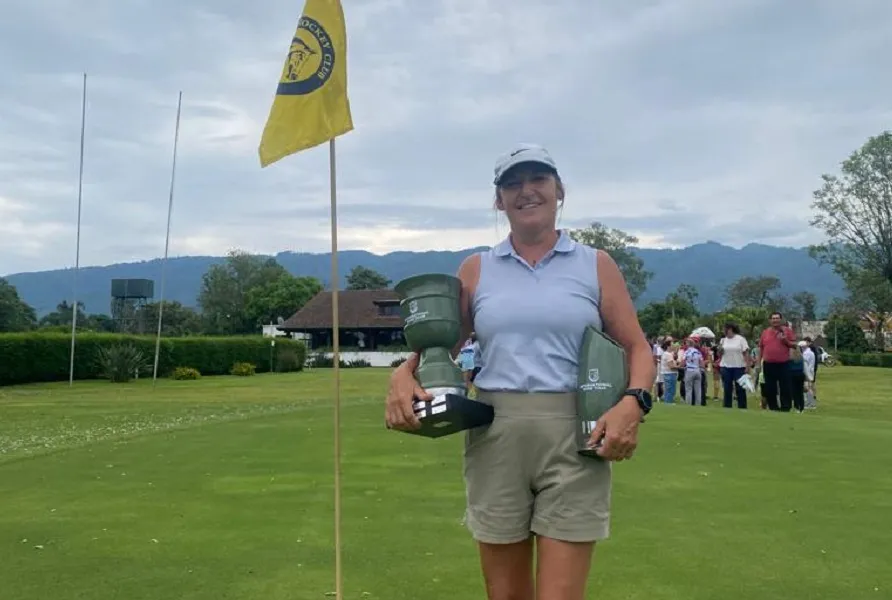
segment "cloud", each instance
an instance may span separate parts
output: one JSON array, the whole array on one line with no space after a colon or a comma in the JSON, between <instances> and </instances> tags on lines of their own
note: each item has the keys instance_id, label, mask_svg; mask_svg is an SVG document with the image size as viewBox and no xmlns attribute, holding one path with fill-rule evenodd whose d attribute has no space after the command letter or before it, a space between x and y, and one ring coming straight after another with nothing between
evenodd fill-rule
<instances>
[{"instance_id":1,"label":"cloud","mask_svg":"<svg viewBox=\"0 0 892 600\"><path fill-rule=\"evenodd\" d=\"M495 243L508 232L506 221L492 209L491 173L493 158L518 141L539 141L553 150L569 191L560 224L573 228L597 220L637 235L645 246L678 246L710 239L738 246L753 242L800 246L818 239L808 223L812 189L851 152L890 123L892 89L884 59L892 50L892 6L881 0L863 0L855 10L832 0L773 2L766 0L647 0L625 3L588 0L345 0L349 38L349 90L356 129L337 140L340 247L373 250L456 248ZM328 149L323 145L260 170L256 149L300 6L285 0L246 4L232 0L167 3L163 12L151 0L33 0L7 6L0 27L0 61L7 85L0 84L0 273L66 267L74 263L82 73L88 72L81 261L85 265L148 259L163 254L178 92L183 95L170 254L221 254L234 247L268 254L286 250L324 252L330 248Z\"/></svg>"}]
</instances>

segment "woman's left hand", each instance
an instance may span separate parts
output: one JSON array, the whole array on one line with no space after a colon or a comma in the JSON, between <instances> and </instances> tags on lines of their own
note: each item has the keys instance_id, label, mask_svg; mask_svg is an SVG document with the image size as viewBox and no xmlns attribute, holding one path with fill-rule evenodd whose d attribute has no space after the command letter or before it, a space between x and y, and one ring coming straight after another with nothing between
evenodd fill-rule
<instances>
[{"instance_id":1,"label":"woman's left hand","mask_svg":"<svg viewBox=\"0 0 892 600\"><path fill-rule=\"evenodd\" d=\"M642 413L637 401L633 396L627 396L602 416L591 436L589 443L589 448L597 448L597 455L609 461L620 461L632 458L637 446L638 427L641 421Z\"/></svg>"}]
</instances>

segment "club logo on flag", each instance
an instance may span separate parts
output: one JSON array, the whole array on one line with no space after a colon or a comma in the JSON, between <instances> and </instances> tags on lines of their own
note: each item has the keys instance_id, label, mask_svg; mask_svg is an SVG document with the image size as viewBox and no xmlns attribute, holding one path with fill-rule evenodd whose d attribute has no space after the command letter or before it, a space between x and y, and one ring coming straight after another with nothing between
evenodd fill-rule
<instances>
[{"instance_id":1,"label":"club logo on flag","mask_svg":"<svg viewBox=\"0 0 892 600\"><path fill-rule=\"evenodd\" d=\"M334 47L328 34L319 22L307 16L302 16L299 21L298 28L292 41L277 90L278 95L306 95L319 89L329 80L333 72L336 56Z\"/></svg>"}]
</instances>

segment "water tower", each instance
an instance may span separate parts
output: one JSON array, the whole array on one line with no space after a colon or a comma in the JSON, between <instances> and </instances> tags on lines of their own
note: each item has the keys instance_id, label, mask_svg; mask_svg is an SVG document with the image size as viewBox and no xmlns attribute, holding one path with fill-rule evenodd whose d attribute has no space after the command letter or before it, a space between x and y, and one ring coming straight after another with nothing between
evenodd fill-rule
<instances>
[{"instance_id":1,"label":"water tower","mask_svg":"<svg viewBox=\"0 0 892 600\"><path fill-rule=\"evenodd\" d=\"M111 316L115 325L115 330L122 333L145 334L147 329L145 305L154 297L154 281L147 279L111 279Z\"/></svg>"}]
</instances>

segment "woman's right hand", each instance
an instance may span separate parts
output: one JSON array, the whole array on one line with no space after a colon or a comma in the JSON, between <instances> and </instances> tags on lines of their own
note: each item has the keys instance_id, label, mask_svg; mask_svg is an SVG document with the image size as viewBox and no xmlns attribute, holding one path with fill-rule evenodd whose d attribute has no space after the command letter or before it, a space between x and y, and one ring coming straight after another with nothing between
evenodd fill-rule
<instances>
[{"instance_id":1,"label":"woman's right hand","mask_svg":"<svg viewBox=\"0 0 892 600\"><path fill-rule=\"evenodd\" d=\"M402 364L393 371L387 396L385 413L387 428L402 430L417 430L420 426L420 421L414 413L413 404L417 401L430 401L434 397L420 386L414 375L418 365L418 354L414 354Z\"/></svg>"}]
</instances>

